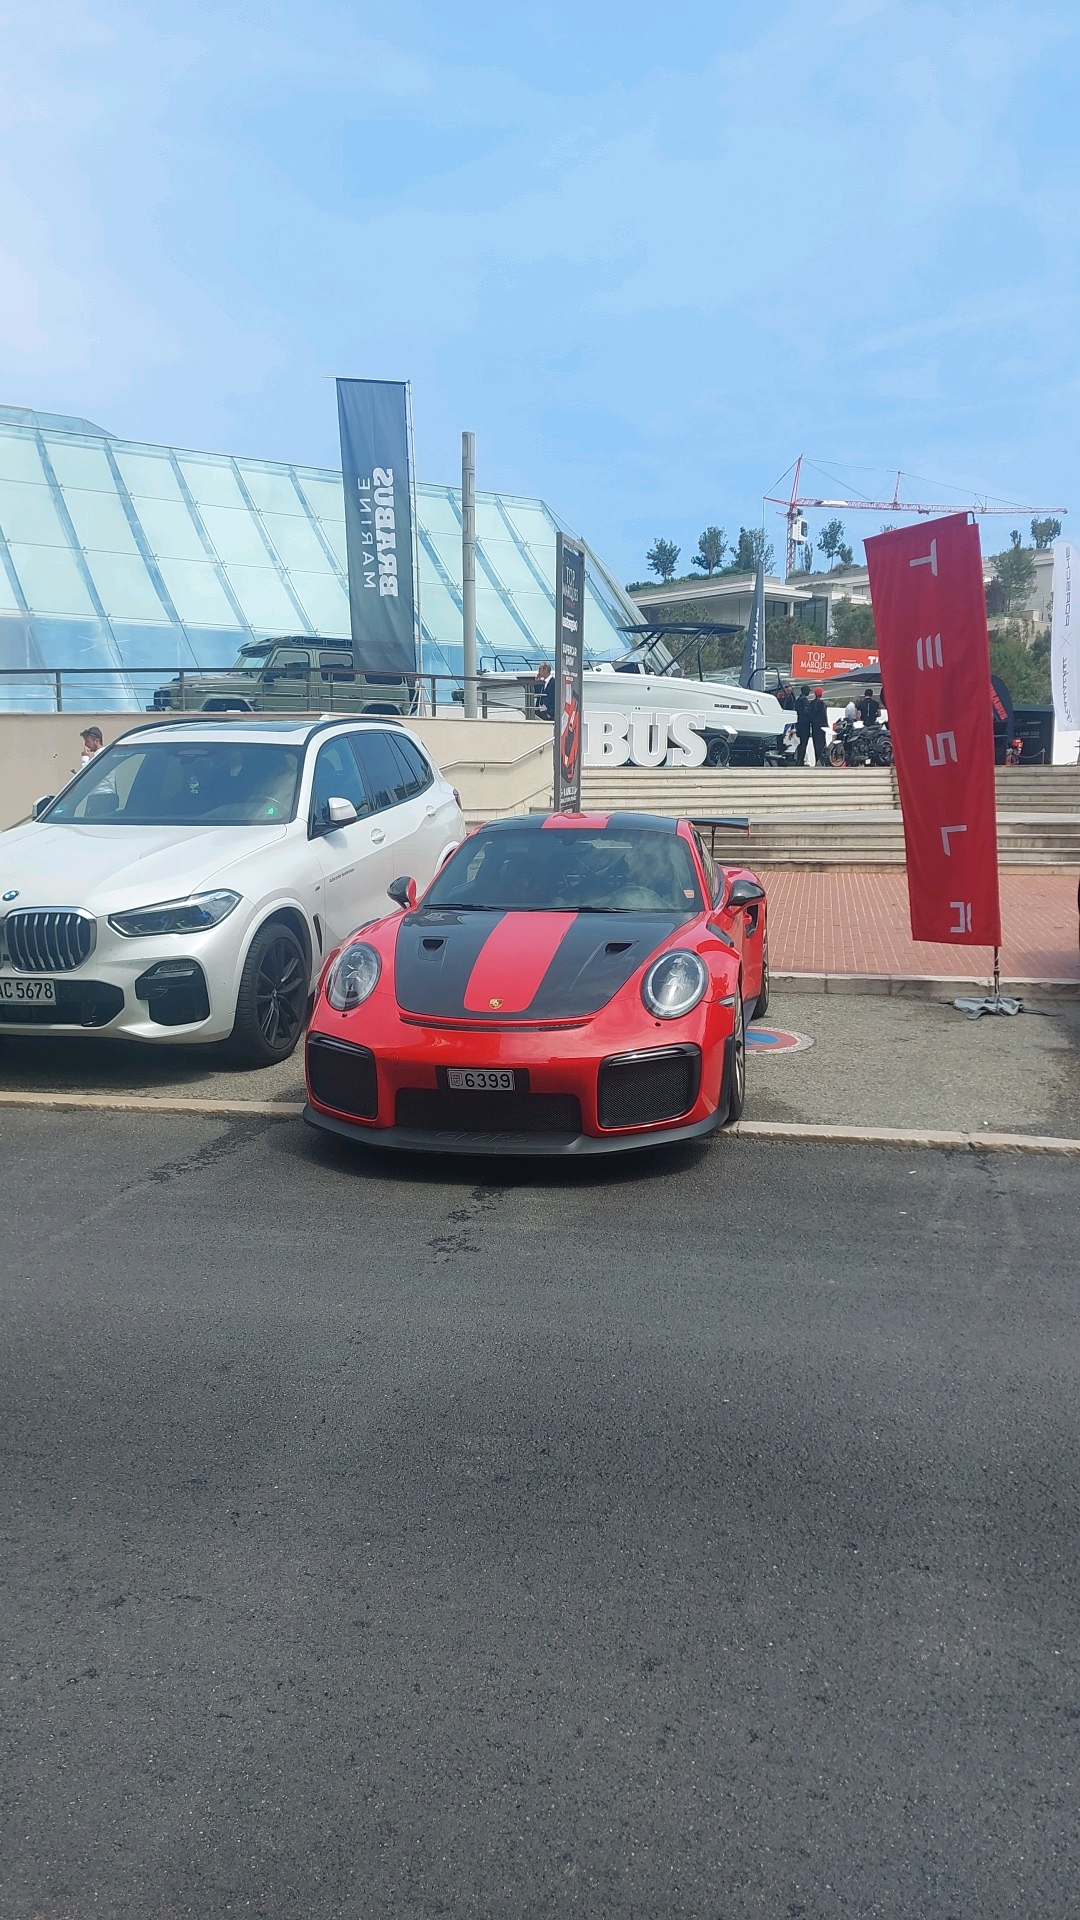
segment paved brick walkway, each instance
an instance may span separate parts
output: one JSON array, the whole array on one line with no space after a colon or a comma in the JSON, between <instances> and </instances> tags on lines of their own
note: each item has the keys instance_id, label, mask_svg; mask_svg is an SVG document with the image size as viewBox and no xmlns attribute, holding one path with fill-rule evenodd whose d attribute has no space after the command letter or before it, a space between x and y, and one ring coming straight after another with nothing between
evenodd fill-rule
<instances>
[{"instance_id":1,"label":"paved brick walkway","mask_svg":"<svg viewBox=\"0 0 1080 1920\"><path fill-rule=\"evenodd\" d=\"M780 870L763 873L769 891L771 960L775 971L902 975L988 975L993 967L991 949L914 942L910 936L906 873L805 872ZM1003 937L1002 972L1005 978L1080 979L1076 877L1065 875L1001 875Z\"/></svg>"}]
</instances>

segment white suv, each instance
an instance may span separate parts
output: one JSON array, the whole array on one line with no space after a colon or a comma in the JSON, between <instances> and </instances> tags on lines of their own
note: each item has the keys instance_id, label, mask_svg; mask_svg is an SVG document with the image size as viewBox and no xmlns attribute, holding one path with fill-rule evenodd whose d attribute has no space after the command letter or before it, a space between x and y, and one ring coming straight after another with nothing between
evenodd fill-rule
<instances>
[{"instance_id":1,"label":"white suv","mask_svg":"<svg viewBox=\"0 0 1080 1920\"><path fill-rule=\"evenodd\" d=\"M0 835L0 1031L87 1032L177 1043L231 1040L250 1064L271 1064L290 1055L302 1031L311 990L324 958L358 925L388 913L387 888L403 875L424 887L466 832L458 798L415 736L399 723L340 718L296 721L181 721L135 727L94 758L57 797L37 802L34 819Z\"/></svg>"}]
</instances>

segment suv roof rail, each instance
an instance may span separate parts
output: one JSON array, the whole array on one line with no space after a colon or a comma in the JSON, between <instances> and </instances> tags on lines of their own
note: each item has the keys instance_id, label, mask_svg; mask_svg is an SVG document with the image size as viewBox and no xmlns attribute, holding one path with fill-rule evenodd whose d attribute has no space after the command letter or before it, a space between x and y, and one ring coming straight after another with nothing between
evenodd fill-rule
<instances>
[{"instance_id":1,"label":"suv roof rail","mask_svg":"<svg viewBox=\"0 0 1080 1920\"><path fill-rule=\"evenodd\" d=\"M116 736L111 745L144 732L158 732L162 727L230 723L242 725L248 719L259 722L264 727L274 724L274 719L263 712L247 714L213 712L209 713L193 712L170 714L163 711L161 719L142 722L125 730ZM297 721L298 729L307 724L307 739L316 733L337 725L362 723L405 726L411 717L397 713L378 714L341 712L337 714L323 714L309 722ZM291 717L282 715L282 721L286 725Z\"/></svg>"}]
</instances>

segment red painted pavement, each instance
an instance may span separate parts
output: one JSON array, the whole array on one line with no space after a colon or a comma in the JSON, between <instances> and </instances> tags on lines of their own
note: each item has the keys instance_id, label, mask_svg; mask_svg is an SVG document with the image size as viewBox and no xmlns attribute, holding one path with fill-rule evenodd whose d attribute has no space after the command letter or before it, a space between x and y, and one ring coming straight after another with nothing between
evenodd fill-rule
<instances>
[{"instance_id":1,"label":"red painted pavement","mask_svg":"<svg viewBox=\"0 0 1080 1920\"><path fill-rule=\"evenodd\" d=\"M914 941L910 937L906 873L763 871L769 904L770 953L773 971L846 974L983 976L992 971L992 950ZM1080 980L1080 951L1078 947L1077 880L1070 876L1000 873L1003 936L1002 977Z\"/></svg>"}]
</instances>

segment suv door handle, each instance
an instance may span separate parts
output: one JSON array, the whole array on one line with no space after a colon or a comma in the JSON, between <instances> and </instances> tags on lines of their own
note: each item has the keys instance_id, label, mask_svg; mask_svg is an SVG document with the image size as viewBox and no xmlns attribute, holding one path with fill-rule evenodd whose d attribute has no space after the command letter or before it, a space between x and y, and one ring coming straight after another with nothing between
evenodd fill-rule
<instances>
[{"instance_id":1,"label":"suv door handle","mask_svg":"<svg viewBox=\"0 0 1080 1920\"><path fill-rule=\"evenodd\" d=\"M371 831L371 839L374 844L382 844L385 840L385 833L380 829L376 828Z\"/></svg>"}]
</instances>

